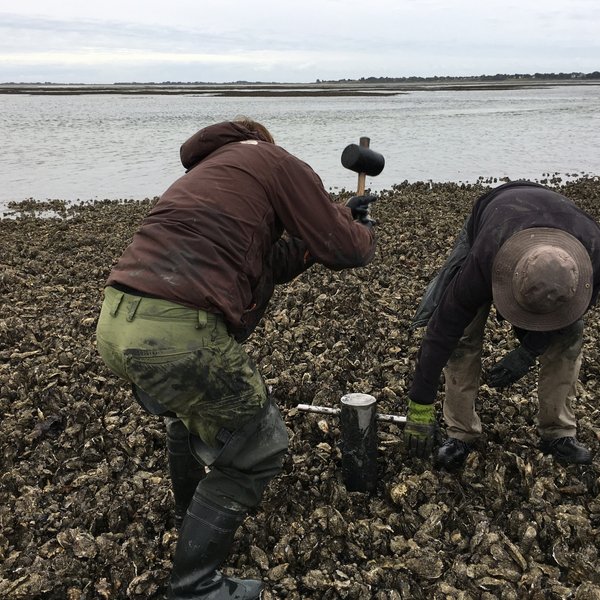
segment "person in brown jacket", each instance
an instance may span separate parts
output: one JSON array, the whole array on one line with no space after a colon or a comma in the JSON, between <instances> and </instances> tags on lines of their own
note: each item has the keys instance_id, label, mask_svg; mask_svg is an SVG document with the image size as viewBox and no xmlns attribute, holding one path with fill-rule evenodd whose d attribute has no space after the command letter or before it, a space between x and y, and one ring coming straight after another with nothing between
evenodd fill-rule
<instances>
[{"instance_id":1,"label":"person in brown jacket","mask_svg":"<svg viewBox=\"0 0 600 600\"><path fill-rule=\"evenodd\" d=\"M159 199L110 273L97 330L98 350L104 361L118 375L133 385L134 395L148 412L166 417L169 465L176 507L176 522L180 527L169 589L169 599L220 600L234 598L241 600L260 598L262 582L223 576L218 570L228 555L236 531L249 509L257 506L269 481L280 472L288 443L286 427L278 409L270 399L261 375L241 344L259 323L277 284L288 282L317 262L333 270L365 266L372 260L375 250L373 223L368 214L372 196L354 196L346 206L332 202L317 174L309 166L276 144L267 128L251 119L241 118L233 121L218 123L198 131L181 146L181 162L187 170Z\"/></svg>"}]
</instances>

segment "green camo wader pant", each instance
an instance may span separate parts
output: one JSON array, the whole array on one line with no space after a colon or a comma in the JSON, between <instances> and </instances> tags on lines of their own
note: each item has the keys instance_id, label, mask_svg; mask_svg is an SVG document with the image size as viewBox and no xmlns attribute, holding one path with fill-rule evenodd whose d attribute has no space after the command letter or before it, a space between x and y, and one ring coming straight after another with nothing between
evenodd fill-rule
<instances>
[{"instance_id":1,"label":"green camo wader pant","mask_svg":"<svg viewBox=\"0 0 600 600\"><path fill-rule=\"evenodd\" d=\"M201 448L195 455L211 469L208 474L199 484L197 492L219 505L238 510L257 506L268 482L281 470L288 443L287 431L280 413L268 398L266 387L254 363L241 346L228 332L224 320L219 316L163 300L137 296L107 286L97 329L98 351L109 368L122 378L138 387L146 394L180 419L191 434L190 445Z\"/></svg>"},{"instance_id":2,"label":"green camo wader pant","mask_svg":"<svg viewBox=\"0 0 600 600\"><path fill-rule=\"evenodd\" d=\"M576 419L570 403L576 398L576 387L582 360L583 322L580 320L560 333L539 359L537 428L541 437L547 440L576 435ZM474 441L482 432L481 422L475 410L475 402L479 389L484 331L491 305L485 305L479 311L476 316L466 329L457 347L451 356L444 370L445 380L445 398L443 404L443 411L448 436L468 442Z\"/></svg>"}]
</instances>

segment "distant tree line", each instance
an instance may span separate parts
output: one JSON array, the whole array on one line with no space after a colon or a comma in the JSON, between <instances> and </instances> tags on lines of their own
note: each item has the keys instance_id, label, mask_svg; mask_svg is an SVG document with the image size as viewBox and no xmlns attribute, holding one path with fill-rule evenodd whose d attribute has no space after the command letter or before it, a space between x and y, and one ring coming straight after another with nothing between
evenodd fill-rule
<instances>
[{"instance_id":1,"label":"distant tree line","mask_svg":"<svg viewBox=\"0 0 600 600\"><path fill-rule=\"evenodd\" d=\"M419 76L397 77L362 77L358 79L340 79L334 80L316 79L316 84L331 83L365 83L369 84L388 83L449 82L490 82L524 80L600 80L600 71L594 71L590 73L577 72L543 73L523 74L519 73L511 74L480 75L472 76L431 76L425 77ZM179 85L183 86L204 85L217 86L226 85L285 85L281 82L273 82L238 80L225 83L198 81L171 81L153 82L123 81L105 85L123 86L132 85L137 86L141 85L154 86L170 86ZM24 86L31 85L52 86L56 85L67 86L92 86L101 84L92 84L70 83L57 84L49 81L43 82L0 82L0 85L7 85Z\"/></svg>"},{"instance_id":2,"label":"distant tree line","mask_svg":"<svg viewBox=\"0 0 600 600\"><path fill-rule=\"evenodd\" d=\"M462 81L497 81L520 80L591 80L600 79L600 71L596 71L589 73L575 72L565 73L543 73L523 74L519 73L511 74L480 75L476 76L438 76L422 77L418 76L398 77L363 77L356 79L322 80L317 78L316 83L400 83L405 82L410 83L419 82Z\"/></svg>"}]
</instances>

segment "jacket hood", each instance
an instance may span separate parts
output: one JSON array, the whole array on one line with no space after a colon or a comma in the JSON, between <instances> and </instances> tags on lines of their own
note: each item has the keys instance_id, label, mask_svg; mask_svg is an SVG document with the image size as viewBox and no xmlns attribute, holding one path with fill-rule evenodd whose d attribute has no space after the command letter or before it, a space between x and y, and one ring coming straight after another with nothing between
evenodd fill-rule
<instances>
[{"instance_id":1,"label":"jacket hood","mask_svg":"<svg viewBox=\"0 0 600 600\"><path fill-rule=\"evenodd\" d=\"M245 140L262 140L260 134L249 130L239 123L226 121L206 127L200 130L183 143L180 149L180 157L182 164L186 170L190 170L214 151L227 144Z\"/></svg>"}]
</instances>

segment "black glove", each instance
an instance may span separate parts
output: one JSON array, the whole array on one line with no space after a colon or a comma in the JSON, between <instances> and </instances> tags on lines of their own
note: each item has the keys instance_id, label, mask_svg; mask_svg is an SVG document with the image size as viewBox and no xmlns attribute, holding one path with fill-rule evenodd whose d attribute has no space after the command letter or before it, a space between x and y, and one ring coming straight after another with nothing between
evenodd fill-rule
<instances>
[{"instance_id":1,"label":"black glove","mask_svg":"<svg viewBox=\"0 0 600 600\"><path fill-rule=\"evenodd\" d=\"M517 381L527 373L536 361L536 356L522 346L520 346L510 352L493 366L488 373L488 386L495 388L501 388L506 387Z\"/></svg>"},{"instance_id":2,"label":"black glove","mask_svg":"<svg viewBox=\"0 0 600 600\"><path fill-rule=\"evenodd\" d=\"M349 201L345 205L350 208L354 219L366 225L372 225L376 223L369 215L369 205L377 200L377 197L370 195L363 195L361 196L355 196L349 199Z\"/></svg>"}]
</instances>

